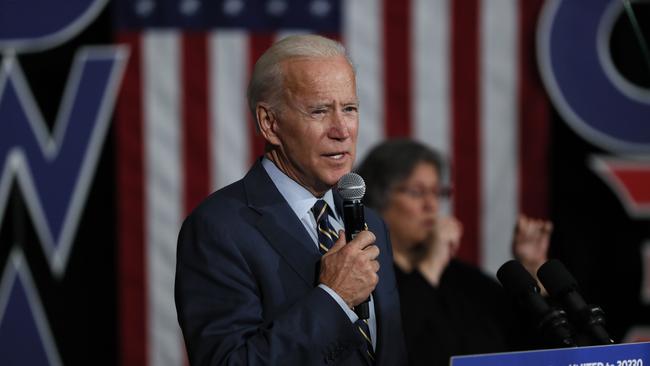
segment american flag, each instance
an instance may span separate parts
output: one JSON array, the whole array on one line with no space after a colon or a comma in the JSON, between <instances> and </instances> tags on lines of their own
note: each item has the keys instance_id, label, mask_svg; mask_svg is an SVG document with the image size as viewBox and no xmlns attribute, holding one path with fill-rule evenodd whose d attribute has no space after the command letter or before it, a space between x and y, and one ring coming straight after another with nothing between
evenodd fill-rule
<instances>
[{"instance_id":1,"label":"american flag","mask_svg":"<svg viewBox=\"0 0 650 366\"><path fill-rule=\"evenodd\" d=\"M209 193L242 177L262 151L262 141L257 137L246 106L245 91L254 61L276 40L294 33L317 33L339 40L347 47L356 67L361 108L357 162L373 145L386 138L410 136L439 150L450 161L454 198L447 209L461 219L465 230L459 256L492 272L509 258L512 229L519 211L537 217L547 217L547 184L550 106L537 71L535 53L535 30L544 0L209 0L118 0L114 4L117 42L129 47L130 55L116 111L119 198L121 362L125 365L182 365L187 363L173 301L176 238L182 219Z\"/></svg>"}]
</instances>

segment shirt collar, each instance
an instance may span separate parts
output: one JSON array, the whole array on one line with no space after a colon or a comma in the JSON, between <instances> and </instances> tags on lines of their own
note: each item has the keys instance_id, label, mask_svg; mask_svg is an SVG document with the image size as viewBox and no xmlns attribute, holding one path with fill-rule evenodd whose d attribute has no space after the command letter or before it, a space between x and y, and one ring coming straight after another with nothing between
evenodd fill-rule
<instances>
[{"instance_id":1,"label":"shirt collar","mask_svg":"<svg viewBox=\"0 0 650 366\"><path fill-rule=\"evenodd\" d=\"M311 209L319 198L315 197L305 188L289 177L283 172L268 158L264 157L262 160L262 165L278 190L287 202L298 218L303 218L305 214L309 214ZM331 209L331 214L335 219L339 220L335 207L332 190L331 189L326 192L322 198L328 204Z\"/></svg>"}]
</instances>

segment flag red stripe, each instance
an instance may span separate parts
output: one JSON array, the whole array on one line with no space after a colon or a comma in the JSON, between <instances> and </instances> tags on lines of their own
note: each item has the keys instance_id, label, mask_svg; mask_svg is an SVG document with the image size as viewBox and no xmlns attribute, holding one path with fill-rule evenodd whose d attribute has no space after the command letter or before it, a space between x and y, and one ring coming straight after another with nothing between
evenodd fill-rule
<instances>
[{"instance_id":1,"label":"flag red stripe","mask_svg":"<svg viewBox=\"0 0 650 366\"><path fill-rule=\"evenodd\" d=\"M322 36L336 41L340 43L343 43L342 34L337 32L319 32L321 33L317 33Z\"/></svg>"},{"instance_id":2,"label":"flag red stripe","mask_svg":"<svg viewBox=\"0 0 650 366\"><path fill-rule=\"evenodd\" d=\"M253 69L256 61L273 43L276 36L272 33L252 33L249 38L249 75L252 75ZM249 115L248 121L250 141L251 143L251 150L252 154L250 158L252 162L264 153L264 139L257 133L252 116Z\"/></svg>"},{"instance_id":3,"label":"flag red stripe","mask_svg":"<svg viewBox=\"0 0 650 366\"><path fill-rule=\"evenodd\" d=\"M209 117L208 72L207 35L203 32L184 32L182 39L181 63L182 101L181 105L182 115L183 161L184 174L183 178L184 196L183 202L186 215L210 193L210 155L209 146L210 142ZM188 359L184 356L182 365L189 365ZM178 345L183 349L182 354L186 356L183 343Z\"/></svg>"},{"instance_id":4,"label":"flag red stripe","mask_svg":"<svg viewBox=\"0 0 650 366\"><path fill-rule=\"evenodd\" d=\"M548 218L548 203L549 195L547 184L549 180L548 152L549 136L549 104L538 72L534 49L536 33L537 20L543 4L543 0L519 0L519 6L520 12L519 17L520 21L519 44L519 137L519 193L520 211L525 214L540 218Z\"/></svg>"},{"instance_id":5,"label":"flag red stripe","mask_svg":"<svg viewBox=\"0 0 650 366\"><path fill-rule=\"evenodd\" d=\"M210 182L209 125L208 107L209 103L208 89L207 40L206 34L201 32L184 32L182 40L181 70L182 74L182 119L184 178L184 205L186 215L210 192Z\"/></svg>"},{"instance_id":6,"label":"flag red stripe","mask_svg":"<svg viewBox=\"0 0 650 366\"><path fill-rule=\"evenodd\" d=\"M383 43L385 87L384 99L385 119L385 133L387 137L408 137L411 133L411 38L410 26L411 20L410 0L399 1L383 0L383 34L384 32Z\"/></svg>"},{"instance_id":7,"label":"flag red stripe","mask_svg":"<svg viewBox=\"0 0 650 366\"><path fill-rule=\"evenodd\" d=\"M464 225L462 244L459 251L460 258L470 263L479 264L479 236L480 230L479 215L481 211L480 178L480 132L478 110L479 106L478 61L480 56L478 51L479 5L477 0L451 1L452 11L452 24L451 28L452 56L451 64L452 74L452 92L453 148L453 182L456 194L454 198L454 213Z\"/></svg>"},{"instance_id":8,"label":"flag red stripe","mask_svg":"<svg viewBox=\"0 0 650 366\"><path fill-rule=\"evenodd\" d=\"M116 166L118 189L117 219L119 243L119 263L118 282L120 286L119 313L121 329L120 342L121 355L120 364L124 366L133 366L148 365L147 345L146 272L146 263L144 255L144 225L143 130L143 124L141 71L140 36L135 33L121 33L117 39L118 43L126 45L131 49L116 107L116 126L115 131L118 144Z\"/></svg>"}]
</instances>

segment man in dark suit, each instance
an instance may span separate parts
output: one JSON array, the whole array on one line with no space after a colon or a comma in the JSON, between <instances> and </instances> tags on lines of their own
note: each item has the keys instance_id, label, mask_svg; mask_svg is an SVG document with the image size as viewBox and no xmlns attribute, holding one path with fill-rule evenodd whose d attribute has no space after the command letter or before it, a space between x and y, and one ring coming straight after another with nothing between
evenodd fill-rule
<instances>
[{"instance_id":1,"label":"man in dark suit","mask_svg":"<svg viewBox=\"0 0 650 366\"><path fill-rule=\"evenodd\" d=\"M185 220L179 236L175 291L176 307L192 365L245 364L307 365L326 364L357 365L398 365L406 362L390 242L384 222L371 210L364 212L368 228L346 244L342 229L341 199L331 188L352 168L358 129L358 103L354 71L340 43L318 36L291 36L275 44L257 61L248 90L249 105L267 145L264 157L257 161L243 179L212 194ZM366 321L359 319L352 309L370 296L370 318Z\"/></svg>"}]
</instances>

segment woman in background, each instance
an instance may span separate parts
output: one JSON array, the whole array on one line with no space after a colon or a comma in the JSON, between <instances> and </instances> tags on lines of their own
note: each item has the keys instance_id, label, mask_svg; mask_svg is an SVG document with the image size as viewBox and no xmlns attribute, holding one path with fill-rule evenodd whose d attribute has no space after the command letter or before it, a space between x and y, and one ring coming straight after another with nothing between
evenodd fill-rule
<instances>
[{"instance_id":1,"label":"woman in background","mask_svg":"<svg viewBox=\"0 0 650 366\"><path fill-rule=\"evenodd\" d=\"M455 258L462 234L462 225L456 218L439 214L440 201L448 197L450 190L442 187L441 160L437 153L424 145L410 140L389 140L373 148L357 170L366 182L365 204L381 213L388 226L391 237L396 275L400 295L404 332L411 365L448 365L450 356L517 350L525 347L520 326L513 315L513 310L500 285L476 267L466 264ZM521 217L516 226L513 247L514 255L533 274L546 260L551 226L548 222Z\"/></svg>"}]
</instances>

